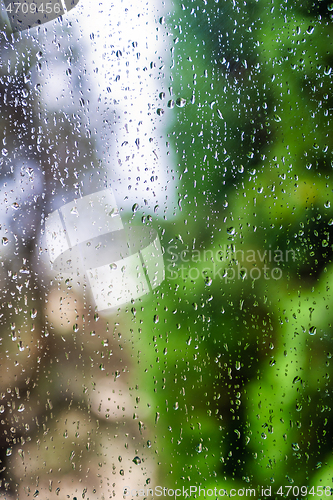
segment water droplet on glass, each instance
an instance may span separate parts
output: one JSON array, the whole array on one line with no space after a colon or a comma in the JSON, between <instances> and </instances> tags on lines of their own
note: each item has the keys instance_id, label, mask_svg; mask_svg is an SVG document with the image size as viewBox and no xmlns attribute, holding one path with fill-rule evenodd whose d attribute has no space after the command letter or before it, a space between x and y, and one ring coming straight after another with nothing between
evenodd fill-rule
<instances>
[{"instance_id":1,"label":"water droplet on glass","mask_svg":"<svg viewBox=\"0 0 333 500\"><path fill-rule=\"evenodd\" d=\"M177 106L182 108L183 107L186 105L186 99L182 98L177 98L176 103Z\"/></svg>"},{"instance_id":2,"label":"water droplet on glass","mask_svg":"<svg viewBox=\"0 0 333 500\"><path fill-rule=\"evenodd\" d=\"M227 234L232 235L236 234L235 233L235 229L234 227L231 227L227 228Z\"/></svg>"},{"instance_id":3,"label":"water droplet on glass","mask_svg":"<svg viewBox=\"0 0 333 500\"><path fill-rule=\"evenodd\" d=\"M157 315L155 315L153 320L156 325L159 321L159 316Z\"/></svg>"},{"instance_id":4,"label":"water droplet on glass","mask_svg":"<svg viewBox=\"0 0 333 500\"><path fill-rule=\"evenodd\" d=\"M157 110L157 114L160 116L162 116L164 114L164 110L162 108L158 108Z\"/></svg>"},{"instance_id":5,"label":"water droplet on glass","mask_svg":"<svg viewBox=\"0 0 333 500\"><path fill-rule=\"evenodd\" d=\"M171 100L169 100L167 104L168 108L173 109L175 105L175 102L172 98Z\"/></svg>"},{"instance_id":6,"label":"water droplet on glass","mask_svg":"<svg viewBox=\"0 0 333 500\"><path fill-rule=\"evenodd\" d=\"M138 210L139 206L136 202L132 207L132 212L134 213Z\"/></svg>"},{"instance_id":7,"label":"water droplet on glass","mask_svg":"<svg viewBox=\"0 0 333 500\"><path fill-rule=\"evenodd\" d=\"M37 309L32 309L30 312L30 316L32 319L36 318L37 314Z\"/></svg>"},{"instance_id":8,"label":"water droplet on glass","mask_svg":"<svg viewBox=\"0 0 333 500\"><path fill-rule=\"evenodd\" d=\"M137 456L136 455L132 461L136 464L136 465L141 464L141 459Z\"/></svg>"},{"instance_id":9,"label":"water droplet on glass","mask_svg":"<svg viewBox=\"0 0 333 500\"><path fill-rule=\"evenodd\" d=\"M309 330L309 334L311 335L315 335L316 333L316 328L315 326L311 326Z\"/></svg>"},{"instance_id":10,"label":"water droplet on glass","mask_svg":"<svg viewBox=\"0 0 333 500\"><path fill-rule=\"evenodd\" d=\"M245 269L241 269L239 273L241 279L243 280L245 279L247 275L247 271Z\"/></svg>"},{"instance_id":11,"label":"water droplet on glass","mask_svg":"<svg viewBox=\"0 0 333 500\"><path fill-rule=\"evenodd\" d=\"M7 245L9 241L8 238L4 237L2 237L2 243L5 247Z\"/></svg>"}]
</instances>

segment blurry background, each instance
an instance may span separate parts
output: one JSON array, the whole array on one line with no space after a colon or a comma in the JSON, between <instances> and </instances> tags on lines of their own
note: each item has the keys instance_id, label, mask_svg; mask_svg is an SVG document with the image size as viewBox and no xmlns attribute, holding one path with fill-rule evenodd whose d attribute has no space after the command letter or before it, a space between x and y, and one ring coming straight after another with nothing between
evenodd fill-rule
<instances>
[{"instance_id":1,"label":"blurry background","mask_svg":"<svg viewBox=\"0 0 333 500\"><path fill-rule=\"evenodd\" d=\"M175 4L122 2L95 6L84 0L63 19L12 37L3 18L1 40L1 273L1 490L4 498L63 497L107 498L121 495L124 487L200 485L205 488L245 488L263 486L332 486L332 437L331 388L332 319L331 304L332 256L331 45L333 6L328 2L275 2L187 1ZM166 280L155 292L105 316L98 315L83 276L61 279L51 274L41 236L47 215L71 200L105 188L113 188L124 224L155 227L165 250Z\"/></svg>"}]
</instances>

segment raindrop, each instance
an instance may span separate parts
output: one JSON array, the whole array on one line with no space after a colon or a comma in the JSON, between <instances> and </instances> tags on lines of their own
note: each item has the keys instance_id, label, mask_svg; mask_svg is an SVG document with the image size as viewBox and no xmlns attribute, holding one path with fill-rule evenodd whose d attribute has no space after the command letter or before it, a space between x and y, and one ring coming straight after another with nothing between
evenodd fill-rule
<instances>
[{"instance_id":1,"label":"raindrop","mask_svg":"<svg viewBox=\"0 0 333 500\"><path fill-rule=\"evenodd\" d=\"M17 209L15 210L19 209L19 204L16 202L15 201L12 205L12 208Z\"/></svg>"},{"instance_id":2,"label":"raindrop","mask_svg":"<svg viewBox=\"0 0 333 500\"><path fill-rule=\"evenodd\" d=\"M235 229L234 227L231 227L227 228L227 234L232 235L236 234L235 233Z\"/></svg>"},{"instance_id":3,"label":"raindrop","mask_svg":"<svg viewBox=\"0 0 333 500\"><path fill-rule=\"evenodd\" d=\"M138 210L139 206L136 202L132 207L132 212L134 213Z\"/></svg>"},{"instance_id":4,"label":"raindrop","mask_svg":"<svg viewBox=\"0 0 333 500\"><path fill-rule=\"evenodd\" d=\"M164 114L164 110L162 108L158 108L157 110L157 114L160 116L162 116Z\"/></svg>"},{"instance_id":5,"label":"raindrop","mask_svg":"<svg viewBox=\"0 0 333 500\"><path fill-rule=\"evenodd\" d=\"M7 237L2 237L2 243L5 247L7 245L9 241Z\"/></svg>"},{"instance_id":6,"label":"raindrop","mask_svg":"<svg viewBox=\"0 0 333 500\"><path fill-rule=\"evenodd\" d=\"M78 324L74 324L73 326L73 330L76 334L79 330L79 328Z\"/></svg>"},{"instance_id":7,"label":"raindrop","mask_svg":"<svg viewBox=\"0 0 333 500\"><path fill-rule=\"evenodd\" d=\"M177 98L176 103L177 106L182 108L183 107L186 105L186 99L182 98Z\"/></svg>"},{"instance_id":8,"label":"raindrop","mask_svg":"<svg viewBox=\"0 0 333 500\"><path fill-rule=\"evenodd\" d=\"M168 108L173 109L175 105L175 102L172 98L171 100L169 100L167 104Z\"/></svg>"},{"instance_id":9,"label":"raindrop","mask_svg":"<svg viewBox=\"0 0 333 500\"><path fill-rule=\"evenodd\" d=\"M153 320L156 325L159 321L159 316L157 315L155 315Z\"/></svg>"},{"instance_id":10,"label":"raindrop","mask_svg":"<svg viewBox=\"0 0 333 500\"><path fill-rule=\"evenodd\" d=\"M141 459L137 456L136 455L132 461L136 464L136 465L141 464Z\"/></svg>"},{"instance_id":11,"label":"raindrop","mask_svg":"<svg viewBox=\"0 0 333 500\"><path fill-rule=\"evenodd\" d=\"M243 280L245 279L247 275L247 271L245 269L241 269L239 273L241 279Z\"/></svg>"},{"instance_id":12,"label":"raindrop","mask_svg":"<svg viewBox=\"0 0 333 500\"><path fill-rule=\"evenodd\" d=\"M37 314L37 309L32 309L30 312L30 316L32 319L36 318Z\"/></svg>"},{"instance_id":13,"label":"raindrop","mask_svg":"<svg viewBox=\"0 0 333 500\"><path fill-rule=\"evenodd\" d=\"M309 330L309 334L311 335L315 335L316 333L316 328L315 326L311 326Z\"/></svg>"}]
</instances>

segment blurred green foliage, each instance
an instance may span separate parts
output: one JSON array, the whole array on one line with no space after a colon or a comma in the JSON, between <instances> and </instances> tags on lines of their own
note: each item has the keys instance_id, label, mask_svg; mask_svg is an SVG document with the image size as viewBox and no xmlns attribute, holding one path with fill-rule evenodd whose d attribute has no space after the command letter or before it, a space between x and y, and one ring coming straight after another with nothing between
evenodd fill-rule
<instances>
[{"instance_id":1,"label":"blurred green foliage","mask_svg":"<svg viewBox=\"0 0 333 500\"><path fill-rule=\"evenodd\" d=\"M164 123L169 130L168 139L177 151L179 183L179 215L164 226L166 280L151 305L145 302L140 317L143 331L152 336L146 354L150 357L147 378L154 379L158 417L156 424L157 446L162 469L161 476L171 485L200 485L206 488L256 487L270 484L276 490L282 485L332 486L332 449L331 377L332 327L331 289L333 277L332 254L332 107L332 6L329 2L241 1L186 1L175 6L166 22L173 39L170 100L186 99L186 106L165 106ZM279 251L280 262L274 261L275 251ZM275 266L278 279L270 273ZM147 343L143 334L137 342ZM255 259L247 260L250 251Z\"/></svg>"}]
</instances>

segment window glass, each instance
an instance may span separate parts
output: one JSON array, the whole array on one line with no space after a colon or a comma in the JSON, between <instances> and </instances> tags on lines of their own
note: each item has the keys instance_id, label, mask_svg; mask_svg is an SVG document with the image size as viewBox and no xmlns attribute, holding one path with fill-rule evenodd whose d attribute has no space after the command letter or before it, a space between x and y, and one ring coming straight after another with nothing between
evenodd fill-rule
<instances>
[{"instance_id":1,"label":"window glass","mask_svg":"<svg viewBox=\"0 0 333 500\"><path fill-rule=\"evenodd\" d=\"M35 498L179 498L265 497L325 498L332 495L333 481L331 396L332 316L331 308L332 264L332 56L331 45L333 4L324 0L313 2L210 0L161 1L4 1L1 7L0 58L0 248L0 498L11 500Z\"/></svg>"}]
</instances>

